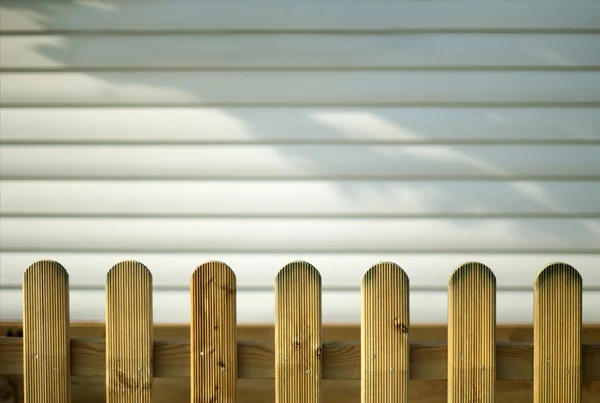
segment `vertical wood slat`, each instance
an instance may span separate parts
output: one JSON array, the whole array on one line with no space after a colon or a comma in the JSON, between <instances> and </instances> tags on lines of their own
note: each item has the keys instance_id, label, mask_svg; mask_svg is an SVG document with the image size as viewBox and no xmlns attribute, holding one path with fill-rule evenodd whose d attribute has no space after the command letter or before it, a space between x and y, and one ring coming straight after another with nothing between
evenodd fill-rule
<instances>
[{"instance_id":1,"label":"vertical wood slat","mask_svg":"<svg viewBox=\"0 0 600 403\"><path fill-rule=\"evenodd\" d=\"M409 325L409 280L406 274L398 265L388 262L382 262L369 269L363 277L361 287L362 300L361 321L361 402L366 403L384 403L393 402L408 403L409 355L408 339Z\"/></svg>"},{"instance_id":2,"label":"vertical wood slat","mask_svg":"<svg viewBox=\"0 0 600 403\"><path fill-rule=\"evenodd\" d=\"M114 266L107 274L106 327L106 403L151 403L153 374L152 359L153 345L152 322L152 276L148 269L139 262L131 261L125 261Z\"/></svg>"},{"instance_id":3,"label":"vertical wood slat","mask_svg":"<svg viewBox=\"0 0 600 403\"><path fill-rule=\"evenodd\" d=\"M25 272L23 278L23 326L24 382L24 402L29 403L65 403L71 400L70 385L69 286L68 272L58 263L53 261L40 261L30 266Z\"/></svg>"},{"instance_id":4,"label":"vertical wood slat","mask_svg":"<svg viewBox=\"0 0 600 403\"><path fill-rule=\"evenodd\" d=\"M579 403L581 398L581 337L582 315L582 280L580 274L572 267L563 263L553 263L540 272L534 284L534 403L551 403L560 402Z\"/></svg>"},{"instance_id":5,"label":"vertical wood slat","mask_svg":"<svg viewBox=\"0 0 600 403\"><path fill-rule=\"evenodd\" d=\"M237 351L236 306L236 277L230 267L220 262L209 262L200 266L194 271L191 281L191 403L220 402L235 403L237 395Z\"/></svg>"},{"instance_id":6,"label":"vertical wood slat","mask_svg":"<svg viewBox=\"0 0 600 403\"><path fill-rule=\"evenodd\" d=\"M449 281L448 300L448 403L495 402L496 365L496 342L495 338L496 316L496 280L492 271L482 263L470 262L462 265L456 269Z\"/></svg>"},{"instance_id":7,"label":"vertical wood slat","mask_svg":"<svg viewBox=\"0 0 600 403\"><path fill-rule=\"evenodd\" d=\"M305 262L293 262L282 268L276 276L275 285L276 312L275 325L276 363L276 403L320 403L322 399L322 340L321 277L318 271L311 265Z\"/></svg>"}]
</instances>

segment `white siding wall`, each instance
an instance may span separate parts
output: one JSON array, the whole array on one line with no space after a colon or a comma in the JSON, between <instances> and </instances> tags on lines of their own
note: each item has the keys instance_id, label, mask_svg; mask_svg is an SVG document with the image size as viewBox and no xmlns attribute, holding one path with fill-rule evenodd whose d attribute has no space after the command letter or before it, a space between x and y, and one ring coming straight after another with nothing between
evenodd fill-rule
<instances>
[{"instance_id":1,"label":"white siding wall","mask_svg":"<svg viewBox=\"0 0 600 403\"><path fill-rule=\"evenodd\" d=\"M0 15L0 174L0 320L21 319L21 274L32 261L49 258L61 262L71 274L71 307L73 320L103 320L105 271L120 260L138 259L153 271L155 282L155 319L164 323L189 321L189 278L195 266L211 258L225 261L238 273L239 319L243 322L273 322L273 280L278 269L292 260L306 259L323 273L325 322L359 322L361 274L377 261L392 260L404 267L411 279L411 321L446 322L446 282L454 267L471 259L483 262L495 271L498 282L498 320L504 322L532 321L532 281L543 266L558 259L574 265L584 277L584 321L600 321L600 1L185 1L6 1L2 3Z\"/></svg>"}]
</instances>

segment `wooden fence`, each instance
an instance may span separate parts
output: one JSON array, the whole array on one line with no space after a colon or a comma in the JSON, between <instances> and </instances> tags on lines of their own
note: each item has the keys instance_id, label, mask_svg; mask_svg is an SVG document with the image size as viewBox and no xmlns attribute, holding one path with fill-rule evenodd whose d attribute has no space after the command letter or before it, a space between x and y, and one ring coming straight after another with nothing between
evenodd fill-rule
<instances>
[{"instance_id":1,"label":"wooden fence","mask_svg":"<svg viewBox=\"0 0 600 403\"><path fill-rule=\"evenodd\" d=\"M56 261L40 261L26 269L23 280L23 338L0 338L1 374L23 375L25 402L70 402L71 376L106 376L106 402L151 402L154 377L190 378L191 402L236 402L238 379L275 379L275 399L277 403L322 401L322 379L361 379L362 403L408 402L409 380L448 380L448 402L494 402L496 380L534 380L534 402L580 402L582 380L600 380L600 345L582 344L582 280L578 272L567 264L555 263L542 270L534 283L534 343L496 343L496 280L491 270L483 264L470 262L458 267L450 277L448 289L448 344L409 344L409 278L397 264L386 262L377 264L365 272L362 285L361 341L322 343L321 302L321 280L319 272L307 262L293 262L281 269L275 280L275 342L238 342L236 331L236 279L232 270L222 262L209 262L197 267L191 278L190 341L157 341L153 340L152 299L152 275L145 266L135 261L121 262L109 270L106 285L106 340L69 338L69 288L67 271Z\"/></svg>"}]
</instances>

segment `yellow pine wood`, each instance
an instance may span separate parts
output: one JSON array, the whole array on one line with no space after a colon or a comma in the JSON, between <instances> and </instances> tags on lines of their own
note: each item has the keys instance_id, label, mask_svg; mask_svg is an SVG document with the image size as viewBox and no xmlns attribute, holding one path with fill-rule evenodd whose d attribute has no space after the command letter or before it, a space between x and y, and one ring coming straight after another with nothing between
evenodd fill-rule
<instances>
[{"instance_id":1,"label":"yellow pine wood","mask_svg":"<svg viewBox=\"0 0 600 403\"><path fill-rule=\"evenodd\" d=\"M23 347L24 381L24 402L29 403L65 403L71 400L70 386L69 285L68 273L59 263L52 261L40 261L32 265L25 271L23 281Z\"/></svg>"},{"instance_id":2,"label":"yellow pine wood","mask_svg":"<svg viewBox=\"0 0 600 403\"><path fill-rule=\"evenodd\" d=\"M152 294L152 276L148 269L139 262L127 261L115 265L109 272L107 277L106 336L106 403L150 403L152 395L153 373Z\"/></svg>"},{"instance_id":3,"label":"yellow pine wood","mask_svg":"<svg viewBox=\"0 0 600 403\"><path fill-rule=\"evenodd\" d=\"M483 264L475 262L469 262L458 267L450 278L448 296L448 403L495 402L496 362L496 342L495 337L496 315L496 280L492 271Z\"/></svg>"},{"instance_id":4,"label":"yellow pine wood","mask_svg":"<svg viewBox=\"0 0 600 403\"><path fill-rule=\"evenodd\" d=\"M581 379L582 285L581 275L572 267L563 263L553 263L540 272L534 284L534 403L553 403L560 402L579 403L581 398Z\"/></svg>"},{"instance_id":5,"label":"yellow pine wood","mask_svg":"<svg viewBox=\"0 0 600 403\"><path fill-rule=\"evenodd\" d=\"M322 355L321 278L319 273L311 264L304 262L293 262L282 268L276 276L275 285L276 312L275 323L275 346L276 350L275 365L275 375L276 403L316 403L322 401Z\"/></svg>"},{"instance_id":6,"label":"yellow pine wood","mask_svg":"<svg viewBox=\"0 0 600 403\"><path fill-rule=\"evenodd\" d=\"M406 274L398 265L388 262L382 262L369 269L363 277L361 287L362 300L361 321L361 394L363 403L384 403L393 402L404 403L408 402L409 356L408 338L409 326L409 280Z\"/></svg>"},{"instance_id":7,"label":"yellow pine wood","mask_svg":"<svg viewBox=\"0 0 600 403\"><path fill-rule=\"evenodd\" d=\"M236 278L234 272L224 263L213 261L201 265L194 271L191 281L191 325L190 329L191 391L191 403L225 402L232 403L236 402L238 369L237 360L236 310Z\"/></svg>"},{"instance_id":8,"label":"yellow pine wood","mask_svg":"<svg viewBox=\"0 0 600 403\"><path fill-rule=\"evenodd\" d=\"M361 342L334 342L323 342L322 358L323 364L322 379L331 381L354 380L361 380ZM533 343L501 343L496 344L497 370L497 381L522 381L529 382L533 394L533 372L534 352ZM238 380L275 379L275 344L269 341L238 341ZM154 342L154 379L185 379L189 390L190 366L190 344L188 340L167 340ZM434 343L420 344L410 343L410 381L447 380L448 368L447 356L448 350L446 344ZM76 377L91 378L104 377L106 372L105 358L106 350L105 341L100 339L71 339L71 376ZM23 346L20 338L8 337L0 338L0 376L23 376ZM582 370L581 377L583 382L600 382L600 344L582 344Z\"/></svg>"}]
</instances>

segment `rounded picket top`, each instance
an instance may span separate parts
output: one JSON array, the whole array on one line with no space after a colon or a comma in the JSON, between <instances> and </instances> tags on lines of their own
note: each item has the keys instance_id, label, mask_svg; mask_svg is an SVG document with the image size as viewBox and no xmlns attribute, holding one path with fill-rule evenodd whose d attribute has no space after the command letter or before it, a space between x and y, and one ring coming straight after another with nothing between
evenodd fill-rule
<instances>
[{"instance_id":1,"label":"rounded picket top","mask_svg":"<svg viewBox=\"0 0 600 403\"><path fill-rule=\"evenodd\" d=\"M382 277L385 279L395 280L394 282L405 284L408 289L409 283L409 278L405 271L396 263L389 261L383 261L377 263L369 268L363 275L361 281L361 288L363 288L374 281L377 278Z\"/></svg>"},{"instance_id":2,"label":"rounded picket top","mask_svg":"<svg viewBox=\"0 0 600 403\"><path fill-rule=\"evenodd\" d=\"M487 266L479 262L471 261L458 266L453 272L449 279L449 286L451 287L460 284L468 279L477 278L484 281L489 282L495 287L496 283L496 277L492 270Z\"/></svg>"},{"instance_id":3,"label":"rounded picket top","mask_svg":"<svg viewBox=\"0 0 600 403\"><path fill-rule=\"evenodd\" d=\"M69 322L70 322L68 273L62 265L55 261L49 260L43 260L30 265L24 273L23 278L23 341L23 376L24 380L23 389L29 401L70 401ZM57 373L65 376L56 377Z\"/></svg>"},{"instance_id":4,"label":"rounded picket top","mask_svg":"<svg viewBox=\"0 0 600 403\"><path fill-rule=\"evenodd\" d=\"M108 271L107 276L107 284L112 280L116 278L125 276L129 277L133 275L134 276L138 276L146 279L151 282L152 280L152 275L149 269L143 264L138 261L132 260L129 260L120 262L115 265Z\"/></svg>"},{"instance_id":5,"label":"rounded picket top","mask_svg":"<svg viewBox=\"0 0 600 403\"><path fill-rule=\"evenodd\" d=\"M582 278L579 272L571 265L561 262L553 262L542 269L538 274L534 282L534 286L539 286L549 281L558 279L561 281L565 281L574 282L581 287L582 283Z\"/></svg>"},{"instance_id":6,"label":"rounded picket top","mask_svg":"<svg viewBox=\"0 0 600 403\"><path fill-rule=\"evenodd\" d=\"M194 271L190 279L190 284L192 288L198 286L198 287L207 286L213 282L220 285L229 292L235 292L237 279L235 274L231 267L222 261L212 260L199 265Z\"/></svg>"},{"instance_id":7,"label":"rounded picket top","mask_svg":"<svg viewBox=\"0 0 600 403\"><path fill-rule=\"evenodd\" d=\"M23 276L23 281L42 275L42 276L51 275L56 277L61 276L68 280L69 276L67 271L61 264L56 261L52 260L41 260L32 264L24 271Z\"/></svg>"},{"instance_id":8,"label":"rounded picket top","mask_svg":"<svg viewBox=\"0 0 600 403\"><path fill-rule=\"evenodd\" d=\"M318 270L311 264L305 261L295 261L290 263L289 263L279 270L275 278L276 284L284 281L299 280L297 281L308 280L316 280L319 286L321 283L321 276Z\"/></svg>"}]
</instances>

